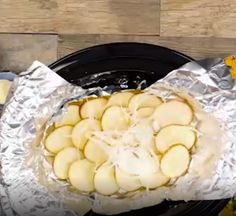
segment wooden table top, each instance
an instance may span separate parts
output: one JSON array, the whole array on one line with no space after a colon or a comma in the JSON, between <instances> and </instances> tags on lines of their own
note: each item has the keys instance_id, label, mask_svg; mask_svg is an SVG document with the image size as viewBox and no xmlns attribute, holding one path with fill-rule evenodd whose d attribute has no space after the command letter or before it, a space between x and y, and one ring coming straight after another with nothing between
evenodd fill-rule
<instances>
[{"instance_id":1,"label":"wooden table top","mask_svg":"<svg viewBox=\"0 0 236 216\"><path fill-rule=\"evenodd\" d=\"M236 0L216 0L212 1L206 0L0 0L0 70L11 70L18 72L24 70L36 59L48 64L67 54L82 48L97 44L120 41L126 41L146 42L168 47L179 51L198 59L208 57L224 56L236 53Z\"/></svg>"}]
</instances>

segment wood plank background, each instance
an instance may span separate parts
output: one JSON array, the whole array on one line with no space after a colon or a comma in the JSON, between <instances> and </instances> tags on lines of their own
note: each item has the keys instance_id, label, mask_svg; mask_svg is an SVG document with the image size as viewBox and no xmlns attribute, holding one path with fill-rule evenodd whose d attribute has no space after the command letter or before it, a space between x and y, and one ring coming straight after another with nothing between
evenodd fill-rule
<instances>
[{"instance_id":1,"label":"wood plank background","mask_svg":"<svg viewBox=\"0 0 236 216\"><path fill-rule=\"evenodd\" d=\"M18 72L25 70L32 62L37 59L47 64L63 56L82 48L98 44L113 42L130 41L150 43L168 47L179 51L198 59L208 57L224 56L236 53L236 0L215 0L213 1L205 0L107 0L0 0L0 70L12 70Z\"/></svg>"}]
</instances>

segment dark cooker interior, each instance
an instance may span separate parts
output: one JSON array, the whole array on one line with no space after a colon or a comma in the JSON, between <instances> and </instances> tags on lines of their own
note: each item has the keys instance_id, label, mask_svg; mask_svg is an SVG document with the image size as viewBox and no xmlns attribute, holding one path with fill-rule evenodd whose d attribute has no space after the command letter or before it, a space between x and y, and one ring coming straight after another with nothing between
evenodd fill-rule
<instances>
[{"instance_id":1,"label":"dark cooker interior","mask_svg":"<svg viewBox=\"0 0 236 216\"><path fill-rule=\"evenodd\" d=\"M50 65L50 67L65 79L74 84L79 85L85 88L95 87L99 86L104 87L108 86L117 89L121 89L136 88L141 85L142 88L145 88L164 76L171 71L192 60L192 58L175 51L161 47L148 44L134 43L112 43L88 48L74 53L65 57ZM216 201L196 201L186 202L182 201L178 202L169 201L165 201L160 204L150 207L119 214L119 216L138 216L145 215L154 216L161 215L165 216L180 215L194 215L215 216L227 204L228 200L218 200ZM87 216L100 216L92 211L87 214Z\"/></svg>"}]
</instances>

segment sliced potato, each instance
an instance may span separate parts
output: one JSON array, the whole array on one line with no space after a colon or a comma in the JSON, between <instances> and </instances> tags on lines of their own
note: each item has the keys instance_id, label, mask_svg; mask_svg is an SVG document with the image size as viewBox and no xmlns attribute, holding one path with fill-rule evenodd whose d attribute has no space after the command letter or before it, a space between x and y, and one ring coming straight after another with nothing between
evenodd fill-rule
<instances>
[{"instance_id":1,"label":"sliced potato","mask_svg":"<svg viewBox=\"0 0 236 216\"><path fill-rule=\"evenodd\" d=\"M165 176L167 176L171 178L173 178L181 176L188 170L189 162L190 164L190 155L187 149L182 145L176 145L169 149L163 156L161 160L161 166L160 164L161 170Z\"/></svg>"},{"instance_id":2,"label":"sliced potato","mask_svg":"<svg viewBox=\"0 0 236 216\"><path fill-rule=\"evenodd\" d=\"M162 102L160 98L156 97L156 96L145 93L141 93L133 96L130 100L128 107L130 111L134 113L136 111L141 108L146 107L155 107L159 106Z\"/></svg>"},{"instance_id":3,"label":"sliced potato","mask_svg":"<svg viewBox=\"0 0 236 216\"><path fill-rule=\"evenodd\" d=\"M136 115L138 118L146 118L150 116L151 116L154 111L154 108L152 107L145 107L138 109Z\"/></svg>"},{"instance_id":4,"label":"sliced potato","mask_svg":"<svg viewBox=\"0 0 236 216\"><path fill-rule=\"evenodd\" d=\"M111 106L105 110L104 114L103 114L101 122L103 130L124 130L128 128L130 123L130 118L129 116L126 108L118 106Z\"/></svg>"},{"instance_id":5,"label":"sliced potato","mask_svg":"<svg viewBox=\"0 0 236 216\"><path fill-rule=\"evenodd\" d=\"M156 157L156 163L157 171L152 173L144 174L142 173L139 178L140 178L140 183L141 181L142 186L146 187L148 189L152 189L156 188L165 184L169 181L169 178L167 177L161 172L160 167L160 161L159 157Z\"/></svg>"},{"instance_id":6,"label":"sliced potato","mask_svg":"<svg viewBox=\"0 0 236 216\"><path fill-rule=\"evenodd\" d=\"M159 152L163 153L167 150L172 146L177 144L181 144L185 146L188 150L189 149L194 145L196 139L196 135L195 132L188 127L186 126L174 125L170 125L172 126L168 126L160 130L155 139L156 145L157 148Z\"/></svg>"},{"instance_id":7,"label":"sliced potato","mask_svg":"<svg viewBox=\"0 0 236 216\"><path fill-rule=\"evenodd\" d=\"M56 129L51 133L48 136L45 141L45 146L49 151L53 153L57 153L63 149L67 147L73 146L72 139L71 140L71 135L73 128L72 126L64 126Z\"/></svg>"},{"instance_id":8,"label":"sliced potato","mask_svg":"<svg viewBox=\"0 0 236 216\"><path fill-rule=\"evenodd\" d=\"M127 191L132 191L136 190L141 187L141 183L138 177L139 176L131 175L123 171L117 167L116 168L116 178L117 182L120 187L121 188Z\"/></svg>"},{"instance_id":9,"label":"sliced potato","mask_svg":"<svg viewBox=\"0 0 236 216\"><path fill-rule=\"evenodd\" d=\"M0 80L0 104L4 104L5 103L10 89L12 82L11 82L7 80Z\"/></svg>"},{"instance_id":10,"label":"sliced potato","mask_svg":"<svg viewBox=\"0 0 236 216\"><path fill-rule=\"evenodd\" d=\"M129 103L130 98L135 94L131 92L119 92L117 93L112 94L108 101L108 102L107 106L118 106L127 107Z\"/></svg>"},{"instance_id":11,"label":"sliced potato","mask_svg":"<svg viewBox=\"0 0 236 216\"><path fill-rule=\"evenodd\" d=\"M96 174L94 180L95 187L96 191L104 195L111 195L115 193L119 190L119 187L116 181L115 176L115 171L114 167L110 164L103 164L96 172Z\"/></svg>"},{"instance_id":12,"label":"sliced potato","mask_svg":"<svg viewBox=\"0 0 236 216\"><path fill-rule=\"evenodd\" d=\"M55 123L56 128L57 127L60 127L66 125L74 125L79 122L81 118L80 119L79 110L79 106L77 105L69 105L67 108L67 110L63 117L60 121Z\"/></svg>"},{"instance_id":13,"label":"sliced potato","mask_svg":"<svg viewBox=\"0 0 236 216\"><path fill-rule=\"evenodd\" d=\"M91 162L86 159L82 159L84 160L78 160L73 163L72 164L69 169L69 174L68 174L71 184L77 189L84 192L90 192L94 191L94 184L95 164Z\"/></svg>"},{"instance_id":14,"label":"sliced potato","mask_svg":"<svg viewBox=\"0 0 236 216\"><path fill-rule=\"evenodd\" d=\"M81 117L85 119L86 118L93 118L100 119L107 103L107 99L103 98L99 97L101 98L97 98L86 101L81 107L80 112Z\"/></svg>"},{"instance_id":15,"label":"sliced potato","mask_svg":"<svg viewBox=\"0 0 236 216\"><path fill-rule=\"evenodd\" d=\"M154 112L153 116L155 121L157 121L161 127L164 127L173 124L183 125L187 125L191 122L193 118L193 114L192 110L188 104L179 101L173 100L162 104L158 107L156 109Z\"/></svg>"},{"instance_id":16,"label":"sliced potato","mask_svg":"<svg viewBox=\"0 0 236 216\"><path fill-rule=\"evenodd\" d=\"M72 147L68 147L59 152L55 157L53 165L54 172L56 176L60 179L67 179L68 177L68 171L71 164L72 163L77 160L80 159L81 159L81 155L80 151L76 148Z\"/></svg>"},{"instance_id":17,"label":"sliced potato","mask_svg":"<svg viewBox=\"0 0 236 216\"><path fill-rule=\"evenodd\" d=\"M83 149L91 134L91 132L96 131L101 131L101 126L99 121L94 119L83 119L85 120L81 120L78 124L76 124L72 132L72 140L74 145L78 148L82 150Z\"/></svg>"},{"instance_id":18,"label":"sliced potato","mask_svg":"<svg viewBox=\"0 0 236 216\"><path fill-rule=\"evenodd\" d=\"M167 176L165 176L160 170L154 173L149 175L141 176L140 179L142 186L143 186L149 189L153 189L164 185L170 180Z\"/></svg>"},{"instance_id":19,"label":"sliced potato","mask_svg":"<svg viewBox=\"0 0 236 216\"><path fill-rule=\"evenodd\" d=\"M86 145L84 149L84 153L85 157L96 164L97 166L101 164L106 161L108 157L106 153L104 151L99 145L98 142L103 142L101 141L89 140Z\"/></svg>"}]
</instances>

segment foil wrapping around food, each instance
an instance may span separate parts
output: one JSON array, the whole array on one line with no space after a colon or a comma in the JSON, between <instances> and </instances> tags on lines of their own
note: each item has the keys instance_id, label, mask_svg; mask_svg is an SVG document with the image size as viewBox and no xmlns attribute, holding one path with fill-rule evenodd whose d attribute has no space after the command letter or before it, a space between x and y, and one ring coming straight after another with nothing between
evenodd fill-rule
<instances>
[{"instance_id":1,"label":"foil wrapping around food","mask_svg":"<svg viewBox=\"0 0 236 216\"><path fill-rule=\"evenodd\" d=\"M236 88L227 68L222 59L212 59L199 62L191 62L172 72L146 89L146 91L164 98L169 98L176 94L194 101L202 112L208 113L217 123L208 125L207 128L219 125L219 134L211 133L211 142L206 142L203 148L193 154L188 173L175 181L171 187L161 187L155 190L138 192L129 197L118 199L114 196L104 196L97 194L88 195L78 193L65 182L57 180L53 173L52 168L49 162L50 156L46 159L41 143L45 128L49 128L52 121L60 117L64 111L63 105L72 100L76 100L88 96L106 95L112 93L106 89L98 88L85 90L78 86L74 86L66 81L47 67L37 61L25 72L15 78L11 96L4 109L0 123L0 195L2 207L6 215L36 216L45 215L83 215L90 210L104 214L113 214L158 204L165 199L178 200L201 200L229 198L236 194L236 141L235 137L236 131Z\"/></svg>"}]
</instances>

